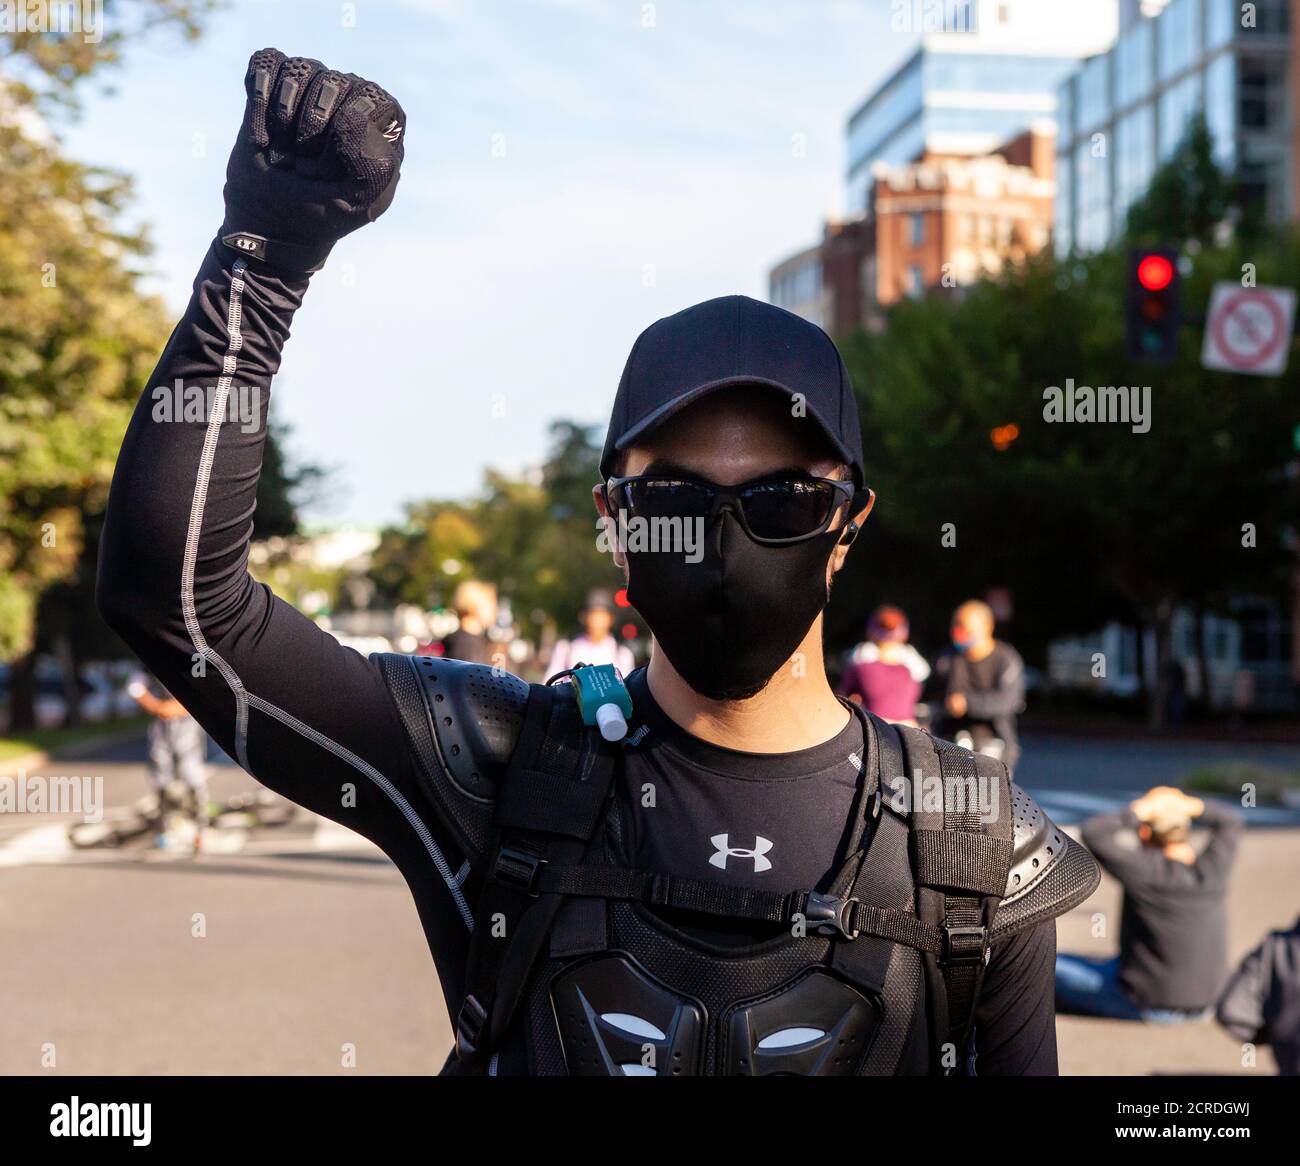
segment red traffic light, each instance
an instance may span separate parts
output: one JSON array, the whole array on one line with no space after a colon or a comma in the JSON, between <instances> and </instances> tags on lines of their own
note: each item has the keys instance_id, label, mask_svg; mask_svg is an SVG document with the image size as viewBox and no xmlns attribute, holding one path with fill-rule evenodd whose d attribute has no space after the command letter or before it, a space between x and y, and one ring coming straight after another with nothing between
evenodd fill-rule
<instances>
[{"instance_id":1,"label":"red traffic light","mask_svg":"<svg viewBox=\"0 0 1300 1166\"><path fill-rule=\"evenodd\" d=\"M1157 254L1148 254L1138 263L1137 278L1142 287L1152 292L1164 290L1173 281L1174 271L1172 263L1165 256Z\"/></svg>"}]
</instances>

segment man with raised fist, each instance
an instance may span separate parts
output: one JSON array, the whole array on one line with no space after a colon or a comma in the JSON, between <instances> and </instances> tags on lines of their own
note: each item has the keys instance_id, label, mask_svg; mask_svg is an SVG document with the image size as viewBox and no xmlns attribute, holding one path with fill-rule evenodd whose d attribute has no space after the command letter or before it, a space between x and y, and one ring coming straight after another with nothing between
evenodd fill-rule
<instances>
[{"instance_id":1,"label":"man with raised fist","mask_svg":"<svg viewBox=\"0 0 1300 1166\"><path fill-rule=\"evenodd\" d=\"M649 666L620 680L612 668L571 668L555 686L527 684L498 667L430 656L358 655L253 580L246 571L271 380L310 279L339 238L377 218L391 205L402 161L405 113L377 84L267 49L248 63L246 115L229 162L224 218L151 384L213 388L206 416L155 417L147 390L123 442L103 537L98 603L108 621L238 763L281 794L370 838L396 862L414 894L457 1040L445 1071L462 1074L671 1075L1054 1074L1053 919L1091 893L1096 865L1010 782L1005 766L838 701L825 676L821 625L831 586L871 509L852 385L832 341L812 323L740 295L711 300L654 323L636 342L618 388L593 500L614 531L652 534L608 545L656 642ZM256 425L231 423L227 406L233 394L257 407ZM959 795L922 805L908 790L912 779Z\"/></svg>"}]
</instances>

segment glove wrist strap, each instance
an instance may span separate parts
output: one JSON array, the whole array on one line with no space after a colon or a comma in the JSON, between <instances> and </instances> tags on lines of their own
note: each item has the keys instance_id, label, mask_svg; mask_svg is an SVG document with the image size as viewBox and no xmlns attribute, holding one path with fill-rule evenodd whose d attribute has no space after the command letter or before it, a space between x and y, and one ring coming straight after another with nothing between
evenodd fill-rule
<instances>
[{"instance_id":1,"label":"glove wrist strap","mask_svg":"<svg viewBox=\"0 0 1300 1166\"><path fill-rule=\"evenodd\" d=\"M231 229L228 223L223 225L218 236L220 243L237 256L266 267L292 273L311 274L321 269L333 246L333 241L307 245L281 242L250 231Z\"/></svg>"}]
</instances>

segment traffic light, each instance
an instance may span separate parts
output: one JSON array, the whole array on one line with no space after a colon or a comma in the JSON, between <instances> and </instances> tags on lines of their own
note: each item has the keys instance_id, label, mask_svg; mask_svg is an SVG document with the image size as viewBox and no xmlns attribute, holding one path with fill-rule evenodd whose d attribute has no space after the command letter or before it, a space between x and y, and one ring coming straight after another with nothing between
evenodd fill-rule
<instances>
[{"instance_id":1,"label":"traffic light","mask_svg":"<svg viewBox=\"0 0 1300 1166\"><path fill-rule=\"evenodd\" d=\"M1177 266L1177 252L1166 248L1135 249L1130 253L1126 315L1126 349L1131 358L1151 363L1169 363L1176 359L1181 318L1180 295L1181 278Z\"/></svg>"}]
</instances>

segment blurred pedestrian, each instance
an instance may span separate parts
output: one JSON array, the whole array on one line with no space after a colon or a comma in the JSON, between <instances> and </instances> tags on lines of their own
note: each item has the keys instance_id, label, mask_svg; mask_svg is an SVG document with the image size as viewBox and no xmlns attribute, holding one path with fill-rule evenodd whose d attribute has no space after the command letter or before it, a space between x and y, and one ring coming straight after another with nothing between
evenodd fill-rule
<instances>
[{"instance_id":1,"label":"blurred pedestrian","mask_svg":"<svg viewBox=\"0 0 1300 1166\"><path fill-rule=\"evenodd\" d=\"M1120 811L1093 817L1083 825L1083 840L1104 868L1123 885L1119 956L1101 960L1066 954L1057 955L1056 992L1058 1009L1089 1015L1172 1024L1206 1017L1224 981L1227 956L1227 888L1242 823L1239 814L1169 787L1155 787ZM1189 840L1193 820L1210 829L1210 839L1199 855Z\"/></svg>"},{"instance_id":2,"label":"blurred pedestrian","mask_svg":"<svg viewBox=\"0 0 1300 1166\"><path fill-rule=\"evenodd\" d=\"M1219 1024L1230 1034L1243 1042L1271 1045L1280 1075L1300 1076L1300 918L1289 930L1273 932L1245 958L1231 976L1217 1003L1216 1016Z\"/></svg>"},{"instance_id":3,"label":"blurred pedestrian","mask_svg":"<svg viewBox=\"0 0 1300 1166\"><path fill-rule=\"evenodd\" d=\"M555 645L546 674L547 678L581 665L613 664L626 677L636 668L632 652L624 645L619 644L612 632L615 615L615 604L607 591L592 591L579 615L582 632L571 639L560 639Z\"/></svg>"},{"instance_id":4,"label":"blurred pedestrian","mask_svg":"<svg viewBox=\"0 0 1300 1166\"><path fill-rule=\"evenodd\" d=\"M199 849L203 827L206 823L207 789L206 732L181 703L172 696L155 677L142 671L133 676L127 686L127 692L152 719L148 729L148 775L158 799L157 839L161 845L166 841L168 804L192 811L194 831L193 849ZM191 807L186 806L187 799L193 802Z\"/></svg>"},{"instance_id":5,"label":"blurred pedestrian","mask_svg":"<svg viewBox=\"0 0 1300 1166\"><path fill-rule=\"evenodd\" d=\"M929 665L909 643L909 624L905 613L896 606L884 605L874 611L867 625L867 641L854 654L840 681L837 691L886 721L916 725L916 707L923 683L930 673Z\"/></svg>"},{"instance_id":6,"label":"blurred pedestrian","mask_svg":"<svg viewBox=\"0 0 1300 1166\"><path fill-rule=\"evenodd\" d=\"M938 710L934 731L937 736L947 737L969 748L1001 758L1013 773L1020 753L1016 717L1024 708L1024 664L1018 652L1010 645L994 638L995 620L990 605L978 600L967 601L955 610L951 626L952 649L942 654L935 665Z\"/></svg>"},{"instance_id":7,"label":"blurred pedestrian","mask_svg":"<svg viewBox=\"0 0 1300 1166\"><path fill-rule=\"evenodd\" d=\"M490 640L487 631L496 624L498 609L498 597L496 588L493 584L478 580L466 580L457 585L453 597L453 607L459 620L459 627L443 639L441 656L479 664L493 664L495 655L501 654L501 649Z\"/></svg>"}]
</instances>

